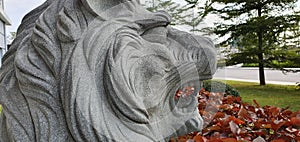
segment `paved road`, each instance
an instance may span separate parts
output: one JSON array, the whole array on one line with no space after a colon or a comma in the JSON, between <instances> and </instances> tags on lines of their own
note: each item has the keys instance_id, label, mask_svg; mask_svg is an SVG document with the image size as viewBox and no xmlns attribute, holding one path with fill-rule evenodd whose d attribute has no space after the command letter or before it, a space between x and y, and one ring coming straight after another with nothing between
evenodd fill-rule
<instances>
[{"instance_id":1,"label":"paved road","mask_svg":"<svg viewBox=\"0 0 300 142\"><path fill-rule=\"evenodd\" d=\"M258 68L252 68L232 67L228 67L226 68L220 69L219 68L214 76L215 79L218 79L235 80L242 81L255 82L259 82L259 75ZM265 69L265 73L266 81L267 84L279 84L290 85L294 85L297 83L295 82L300 82L300 73L290 73L284 74L280 71L277 70Z\"/></svg>"}]
</instances>

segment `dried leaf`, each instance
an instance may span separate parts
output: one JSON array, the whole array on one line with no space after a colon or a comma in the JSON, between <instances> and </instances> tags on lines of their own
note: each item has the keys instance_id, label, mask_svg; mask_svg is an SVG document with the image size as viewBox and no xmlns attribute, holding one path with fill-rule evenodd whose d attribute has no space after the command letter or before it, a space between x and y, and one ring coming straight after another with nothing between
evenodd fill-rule
<instances>
[{"instance_id":1,"label":"dried leaf","mask_svg":"<svg viewBox=\"0 0 300 142\"><path fill-rule=\"evenodd\" d=\"M256 100L254 99L253 101L258 109L260 106Z\"/></svg>"},{"instance_id":2,"label":"dried leaf","mask_svg":"<svg viewBox=\"0 0 300 142\"><path fill-rule=\"evenodd\" d=\"M196 136L192 139L196 142L205 142L205 141L202 136L198 135Z\"/></svg>"},{"instance_id":3,"label":"dried leaf","mask_svg":"<svg viewBox=\"0 0 300 142\"><path fill-rule=\"evenodd\" d=\"M238 128L239 128L237 124L232 121L229 122L231 132L235 134L237 133Z\"/></svg>"},{"instance_id":4,"label":"dried leaf","mask_svg":"<svg viewBox=\"0 0 300 142\"><path fill-rule=\"evenodd\" d=\"M254 106L247 103L243 103L239 97L228 96L223 98L221 97L222 93L211 93L204 90L199 91L198 106L199 112L203 117L206 128L203 129L202 132L196 132L177 138L177 141L192 141L200 142L204 141L215 142L251 142L249 141L258 142L263 142L268 141L272 142L295 141L300 141L300 111L296 112L292 112L286 108L280 108L271 106L267 106L261 107L254 99ZM210 109L219 110L215 113L211 111L206 111ZM222 98L222 104L216 99Z\"/></svg>"},{"instance_id":5,"label":"dried leaf","mask_svg":"<svg viewBox=\"0 0 300 142\"><path fill-rule=\"evenodd\" d=\"M292 117L291 120L291 124L295 126L300 127L300 117Z\"/></svg>"},{"instance_id":6,"label":"dried leaf","mask_svg":"<svg viewBox=\"0 0 300 142\"><path fill-rule=\"evenodd\" d=\"M260 136L256 138L252 141L255 142L267 142Z\"/></svg>"},{"instance_id":7,"label":"dried leaf","mask_svg":"<svg viewBox=\"0 0 300 142\"><path fill-rule=\"evenodd\" d=\"M238 113L238 116L242 118L247 119L251 121L253 121L252 118L251 119L249 112L248 114L248 110L247 110L242 106Z\"/></svg>"},{"instance_id":8,"label":"dried leaf","mask_svg":"<svg viewBox=\"0 0 300 142\"><path fill-rule=\"evenodd\" d=\"M234 138L222 138L222 140L221 138L222 142L236 142L238 141Z\"/></svg>"},{"instance_id":9,"label":"dried leaf","mask_svg":"<svg viewBox=\"0 0 300 142\"><path fill-rule=\"evenodd\" d=\"M214 118L216 119L219 118L224 118L225 116L225 114L221 112L217 112Z\"/></svg>"},{"instance_id":10,"label":"dried leaf","mask_svg":"<svg viewBox=\"0 0 300 142\"><path fill-rule=\"evenodd\" d=\"M270 142L285 142L285 140L283 139L279 139L277 140L273 140Z\"/></svg>"}]
</instances>

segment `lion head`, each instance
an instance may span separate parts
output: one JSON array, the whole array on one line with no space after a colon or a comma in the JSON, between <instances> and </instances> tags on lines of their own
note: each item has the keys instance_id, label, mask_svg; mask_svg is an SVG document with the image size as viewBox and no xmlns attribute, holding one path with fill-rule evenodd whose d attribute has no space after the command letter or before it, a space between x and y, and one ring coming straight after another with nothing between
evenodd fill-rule
<instances>
[{"instance_id":1,"label":"lion head","mask_svg":"<svg viewBox=\"0 0 300 142\"><path fill-rule=\"evenodd\" d=\"M164 141L171 137L184 134L193 131L201 130L203 121L197 110L197 93L176 99L174 99L175 92L179 89L183 89L187 86L192 86L198 89L201 85L198 81L209 79L215 71L215 54L212 43L209 39L177 30L168 26L171 19L167 13L163 12L152 13L145 10L137 0L119 0L115 1L95 0L49 0L25 16L9 52L5 55L0 75L1 87L0 103L4 106L1 118L0 141Z\"/></svg>"}]
</instances>

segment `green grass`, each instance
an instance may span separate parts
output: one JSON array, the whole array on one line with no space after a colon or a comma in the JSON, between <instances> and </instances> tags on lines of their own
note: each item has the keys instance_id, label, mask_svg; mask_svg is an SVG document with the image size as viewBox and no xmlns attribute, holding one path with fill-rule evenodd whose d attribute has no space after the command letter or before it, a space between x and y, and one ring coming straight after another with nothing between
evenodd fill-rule
<instances>
[{"instance_id":1,"label":"green grass","mask_svg":"<svg viewBox=\"0 0 300 142\"><path fill-rule=\"evenodd\" d=\"M296 90L296 86L276 85L272 85L260 86L259 84L255 83L246 82L234 81L221 81L230 85L235 88L239 91L243 101L246 102L253 104L253 100L255 99L261 106L269 105L270 106L275 106L283 108L290 106L291 111L299 111L300 109L300 90Z\"/></svg>"}]
</instances>

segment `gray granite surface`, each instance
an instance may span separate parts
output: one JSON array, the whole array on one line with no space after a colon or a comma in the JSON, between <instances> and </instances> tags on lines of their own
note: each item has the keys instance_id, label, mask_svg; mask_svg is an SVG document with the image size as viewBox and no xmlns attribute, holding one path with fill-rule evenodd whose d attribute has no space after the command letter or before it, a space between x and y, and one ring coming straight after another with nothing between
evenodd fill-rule
<instances>
[{"instance_id":1,"label":"gray granite surface","mask_svg":"<svg viewBox=\"0 0 300 142\"><path fill-rule=\"evenodd\" d=\"M197 92L174 100L175 93L179 88L183 89L187 86L194 86L196 90L201 86L199 81L211 78L216 69L216 63L214 46L210 39L180 31L168 26L171 20L170 15L164 11L153 13L149 12L139 4L138 0L47 0L46 2L26 15L17 31L17 36L3 59L3 65L0 72L0 103L4 107L0 119L0 142L7 142L15 141L22 142L84 142L104 141L137 142L166 141L171 137L185 134L192 131L198 131L202 129L203 121L197 110Z\"/></svg>"}]
</instances>

